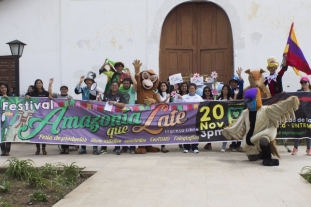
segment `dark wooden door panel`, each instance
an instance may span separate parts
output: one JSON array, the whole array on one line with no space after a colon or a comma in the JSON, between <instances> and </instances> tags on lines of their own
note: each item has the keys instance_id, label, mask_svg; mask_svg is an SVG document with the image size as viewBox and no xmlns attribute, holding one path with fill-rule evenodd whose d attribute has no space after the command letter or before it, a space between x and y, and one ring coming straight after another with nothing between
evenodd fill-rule
<instances>
[{"instance_id":1,"label":"dark wooden door panel","mask_svg":"<svg viewBox=\"0 0 311 207\"><path fill-rule=\"evenodd\" d=\"M192 50L166 50L165 55L166 60L165 61L166 67L165 65L166 70L166 74L170 75L178 73L185 73L183 74L191 73L192 69L193 54ZM164 77L160 79L165 81Z\"/></svg>"},{"instance_id":2,"label":"dark wooden door panel","mask_svg":"<svg viewBox=\"0 0 311 207\"><path fill-rule=\"evenodd\" d=\"M177 10L178 16L178 24L181 25L177 28L181 28L179 30L179 37L178 39L181 46L196 46L195 33L194 29L195 29L194 25L195 19L195 9L194 5L186 5Z\"/></svg>"},{"instance_id":3,"label":"dark wooden door panel","mask_svg":"<svg viewBox=\"0 0 311 207\"><path fill-rule=\"evenodd\" d=\"M178 73L186 74L188 74L192 73L193 69L193 51L188 51L182 50L184 51L180 52L179 59L179 65L180 71L179 69Z\"/></svg>"},{"instance_id":4,"label":"dark wooden door panel","mask_svg":"<svg viewBox=\"0 0 311 207\"><path fill-rule=\"evenodd\" d=\"M207 50L203 51L205 50L201 51L200 56L201 56L200 59L201 63L200 65L202 66L200 72L200 74L207 74L215 68L213 64L213 52L209 50Z\"/></svg>"},{"instance_id":5,"label":"dark wooden door panel","mask_svg":"<svg viewBox=\"0 0 311 207\"><path fill-rule=\"evenodd\" d=\"M226 69L226 60L227 54L226 50L218 50L214 52L215 71L217 71L218 75L218 81L223 82L229 78L228 73ZM230 76L232 74L231 72ZM227 83L227 82L228 81L224 82Z\"/></svg>"},{"instance_id":6,"label":"dark wooden door panel","mask_svg":"<svg viewBox=\"0 0 311 207\"><path fill-rule=\"evenodd\" d=\"M168 50L166 51L165 52L165 59L166 57L165 65L166 63L165 67L167 71L167 73L169 73L173 74L177 72L178 70L178 51L174 51L174 50L172 51Z\"/></svg>"}]
</instances>

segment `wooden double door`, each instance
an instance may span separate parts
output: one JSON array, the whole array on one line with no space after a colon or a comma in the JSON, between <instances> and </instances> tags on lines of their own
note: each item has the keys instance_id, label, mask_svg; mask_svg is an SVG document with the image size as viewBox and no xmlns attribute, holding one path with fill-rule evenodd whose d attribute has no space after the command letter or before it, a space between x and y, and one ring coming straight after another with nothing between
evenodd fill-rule
<instances>
[{"instance_id":1,"label":"wooden double door","mask_svg":"<svg viewBox=\"0 0 311 207\"><path fill-rule=\"evenodd\" d=\"M232 32L230 22L228 17L224 11L214 3L185 3L176 7L167 15L162 28L160 48L160 80L165 81L169 75L180 73L184 76L188 76L195 73L210 75L212 71L215 71L219 74L217 80L227 84L233 74L233 53Z\"/></svg>"}]
</instances>

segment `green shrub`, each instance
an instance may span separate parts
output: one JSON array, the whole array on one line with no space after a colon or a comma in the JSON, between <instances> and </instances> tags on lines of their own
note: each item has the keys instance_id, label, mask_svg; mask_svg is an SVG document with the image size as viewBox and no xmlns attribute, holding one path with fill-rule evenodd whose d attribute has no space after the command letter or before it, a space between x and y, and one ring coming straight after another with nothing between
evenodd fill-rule
<instances>
[{"instance_id":1,"label":"green shrub","mask_svg":"<svg viewBox=\"0 0 311 207\"><path fill-rule=\"evenodd\" d=\"M34 162L33 161L29 159L25 160L20 160L17 158L13 157L9 159L5 162L8 162L8 164L4 166L7 168L7 169L5 173L5 176L10 177L16 179L22 180L26 180L27 178L27 174L31 171L35 171L34 164Z\"/></svg>"},{"instance_id":2,"label":"green shrub","mask_svg":"<svg viewBox=\"0 0 311 207\"><path fill-rule=\"evenodd\" d=\"M41 176L41 177L48 178L46 179L54 177L55 174L57 174L57 170L55 166L49 163L46 163L46 164L38 169Z\"/></svg>"},{"instance_id":3,"label":"green shrub","mask_svg":"<svg viewBox=\"0 0 311 207\"><path fill-rule=\"evenodd\" d=\"M0 206L3 207L12 207L14 206L10 204L7 200L2 198L1 196L0 199Z\"/></svg>"},{"instance_id":4,"label":"green shrub","mask_svg":"<svg viewBox=\"0 0 311 207\"><path fill-rule=\"evenodd\" d=\"M66 182L75 182L76 180L80 175L81 170L80 169L75 163L76 162L74 162L69 165L67 165L63 163L58 163L58 168L59 166L61 173L62 171L61 175L65 177L67 180Z\"/></svg>"},{"instance_id":5,"label":"green shrub","mask_svg":"<svg viewBox=\"0 0 311 207\"><path fill-rule=\"evenodd\" d=\"M0 186L0 190L5 191L3 192L8 192L10 188L12 182L7 180L5 177L2 181L1 185Z\"/></svg>"},{"instance_id":6,"label":"green shrub","mask_svg":"<svg viewBox=\"0 0 311 207\"><path fill-rule=\"evenodd\" d=\"M306 166L302 168L301 173L304 178L310 183L311 183L311 166Z\"/></svg>"},{"instance_id":7,"label":"green shrub","mask_svg":"<svg viewBox=\"0 0 311 207\"><path fill-rule=\"evenodd\" d=\"M40 190L36 190L35 192L34 190L34 193L29 195L30 199L30 203L28 204L32 204L34 202L47 202L47 201L49 197L49 196Z\"/></svg>"},{"instance_id":8,"label":"green shrub","mask_svg":"<svg viewBox=\"0 0 311 207\"><path fill-rule=\"evenodd\" d=\"M74 187L76 183L76 178L70 178L66 177L61 174L61 175L56 176L54 180L54 185L53 185L56 191L56 192L60 192L64 190L62 189L72 189L73 185Z\"/></svg>"},{"instance_id":9,"label":"green shrub","mask_svg":"<svg viewBox=\"0 0 311 207\"><path fill-rule=\"evenodd\" d=\"M26 180L28 184L29 185L33 187L36 187L47 188L51 187L51 182L50 180L43 177L41 177L41 175L39 171L29 171L27 175L27 179Z\"/></svg>"}]
</instances>

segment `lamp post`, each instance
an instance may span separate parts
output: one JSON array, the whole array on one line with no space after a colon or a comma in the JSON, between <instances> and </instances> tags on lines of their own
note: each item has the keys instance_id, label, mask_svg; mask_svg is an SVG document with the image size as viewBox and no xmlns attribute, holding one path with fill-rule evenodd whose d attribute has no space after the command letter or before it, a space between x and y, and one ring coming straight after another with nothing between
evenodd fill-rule
<instances>
[{"instance_id":1,"label":"lamp post","mask_svg":"<svg viewBox=\"0 0 311 207\"><path fill-rule=\"evenodd\" d=\"M19 96L20 95L19 91L20 92L19 88L20 84L19 75L19 59L22 55L23 53L24 47L26 44L17 40L12 41L5 44L8 44L10 47L11 53L14 58L15 62L15 96Z\"/></svg>"}]
</instances>

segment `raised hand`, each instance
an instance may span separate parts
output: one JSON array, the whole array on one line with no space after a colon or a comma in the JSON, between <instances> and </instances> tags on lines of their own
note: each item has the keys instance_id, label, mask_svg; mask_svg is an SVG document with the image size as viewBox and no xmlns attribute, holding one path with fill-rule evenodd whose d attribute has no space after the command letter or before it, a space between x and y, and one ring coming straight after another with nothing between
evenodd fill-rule
<instances>
[{"instance_id":1,"label":"raised hand","mask_svg":"<svg viewBox=\"0 0 311 207\"><path fill-rule=\"evenodd\" d=\"M103 66L106 66L108 61L107 62L107 57L104 62Z\"/></svg>"},{"instance_id":2,"label":"raised hand","mask_svg":"<svg viewBox=\"0 0 311 207\"><path fill-rule=\"evenodd\" d=\"M239 89L237 87L235 91L234 89L234 94L236 94L236 96L239 92Z\"/></svg>"},{"instance_id":3,"label":"raised hand","mask_svg":"<svg viewBox=\"0 0 311 207\"><path fill-rule=\"evenodd\" d=\"M81 84L84 80L85 76L81 76L80 79Z\"/></svg>"},{"instance_id":4,"label":"raised hand","mask_svg":"<svg viewBox=\"0 0 311 207\"><path fill-rule=\"evenodd\" d=\"M106 58L103 64L99 70L99 76L102 72L103 73L108 70L105 69L105 67L107 64L107 58Z\"/></svg>"},{"instance_id":5,"label":"raised hand","mask_svg":"<svg viewBox=\"0 0 311 207\"><path fill-rule=\"evenodd\" d=\"M102 95L100 92L96 97L97 102L98 101L103 101L101 99Z\"/></svg>"},{"instance_id":6,"label":"raised hand","mask_svg":"<svg viewBox=\"0 0 311 207\"><path fill-rule=\"evenodd\" d=\"M240 76L243 70L241 67L238 67L237 71L236 69L236 73L239 75L237 76Z\"/></svg>"},{"instance_id":7,"label":"raised hand","mask_svg":"<svg viewBox=\"0 0 311 207\"><path fill-rule=\"evenodd\" d=\"M131 74L130 69L126 67L125 70L126 73L130 75Z\"/></svg>"},{"instance_id":8,"label":"raised hand","mask_svg":"<svg viewBox=\"0 0 311 207\"><path fill-rule=\"evenodd\" d=\"M54 80L54 78L50 78L49 80L49 84L53 84Z\"/></svg>"},{"instance_id":9,"label":"raised hand","mask_svg":"<svg viewBox=\"0 0 311 207\"><path fill-rule=\"evenodd\" d=\"M139 73L140 69L140 68L142 64L140 61L141 60L136 60L138 59L134 60L134 62L132 63L135 69L135 73Z\"/></svg>"}]
</instances>

